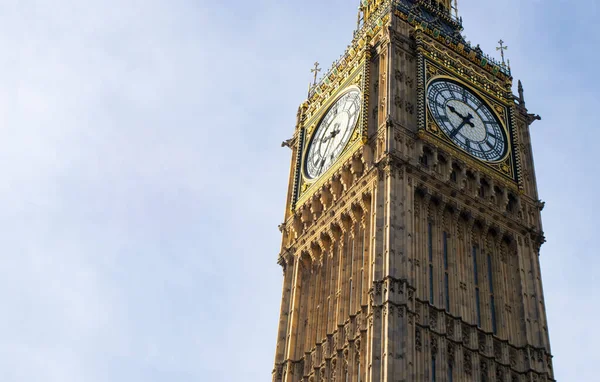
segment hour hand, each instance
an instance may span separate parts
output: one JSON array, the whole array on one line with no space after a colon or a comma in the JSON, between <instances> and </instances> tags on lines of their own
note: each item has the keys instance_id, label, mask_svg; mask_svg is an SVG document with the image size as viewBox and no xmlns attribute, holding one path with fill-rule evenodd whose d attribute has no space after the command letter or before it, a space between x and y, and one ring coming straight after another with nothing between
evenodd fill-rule
<instances>
[{"instance_id":1,"label":"hour hand","mask_svg":"<svg viewBox=\"0 0 600 382\"><path fill-rule=\"evenodd\" d=\"M331 132L330 135L329 135L322 139L322 142L326 142L332 138L334 138L340 131L339 129Z\"/></svg>"},{"instance_id":2,"label":"hour hand","mask_svg":"<svg viewBox=\"0 0 600 382\"><path fill-rule=\"evenodd\" d=\"M470 113L468 113L468 116L462 119L464 120L466 124L470 125L471 127L475 127L475 125L470 121L474 118L472 114Z\"/></svg>"},{"instance_id":3,"label":"hour hand","mask_svg":"<svg viewBox=\"0 0 600 382\"><path fill-rule=\"evenodd\" d=\"M448 105L449 110L457 115L464 120L467 117L465 117L456 110L457 109L452 106L453 105Z\"/></svg>"}]
</instances>

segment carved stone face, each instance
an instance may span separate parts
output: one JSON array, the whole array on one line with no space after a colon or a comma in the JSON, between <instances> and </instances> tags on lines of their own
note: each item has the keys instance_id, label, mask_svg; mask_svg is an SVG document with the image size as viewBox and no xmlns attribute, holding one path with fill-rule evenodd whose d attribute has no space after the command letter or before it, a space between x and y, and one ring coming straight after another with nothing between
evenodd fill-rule
<instances>
[{"instance_id":1,"label":"carved stone face","mask_svg":"<svg viewBox=\"0 0 600 382\"><path fill-rule=\"evenodd\" d=\"M310 142L305 160L305 175L310 179L316 179L330 168L336 161L348 143L355 128L358 122L361 108L361 94L358 89L352 88L341 95L328 110L319 123Z\"/></svg>"},{"instance_id":2,"label":"carved stone face","mask_svg":"<svg viewBox=\"0 0 600 382\"><path fill-rule=\"evenodd\" d=\"M463 150L480 160L488 162L494 162L503 159L507 151L507 139L500 122L487 104L476 94L460 83L447 79L437 79L430 83L427 90L427 101L430 112L441 129L453 142Z\"/></svg>"}]
</instances>

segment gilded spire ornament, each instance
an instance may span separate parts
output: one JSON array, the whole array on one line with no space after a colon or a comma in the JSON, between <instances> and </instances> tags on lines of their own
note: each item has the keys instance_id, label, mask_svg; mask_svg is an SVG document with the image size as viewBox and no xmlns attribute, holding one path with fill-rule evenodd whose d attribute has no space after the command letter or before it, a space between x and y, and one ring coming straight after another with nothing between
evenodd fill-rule
<instances>
[{"instance_id":1,"label":"gilded spire ornament","mask_svg":"<svg viewBox=\"0 0 600 382\"><path fill-rule=\"evenodd\" d=\"M506 46L505 47L504 42L502 39L498 42L500 46L496 48L496 50L501 52L502 64L504 66L506 66L506 64L504 52L507 50L508 50L508 46Z\"/></svg>"},{"instance_id":2,"label":"gilded spire ornament","mask_svg":"<svg viewBox=\"0 0 600 382\"><path fill-rule=\"evenodd\" d=\"M313 86L316 86L317 82L318 73L321 72L321 68L319 68L319 62L315 62L315 66L314 69L311 69L311 73L314 73L314 77Z\"/></svg>"}]
</instances>

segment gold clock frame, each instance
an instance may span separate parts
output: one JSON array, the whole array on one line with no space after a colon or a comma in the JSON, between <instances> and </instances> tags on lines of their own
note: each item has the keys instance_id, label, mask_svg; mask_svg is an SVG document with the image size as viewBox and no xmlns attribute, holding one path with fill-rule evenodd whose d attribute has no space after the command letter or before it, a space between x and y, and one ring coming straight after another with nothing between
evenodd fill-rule
<instances>
[{"instance_id":1,"label":"gold clock frame","mask_svg":"<svg viewBox=\"0 0 600 382\"><path fill-rule=\"evenodd\" d=\"M503 109L496 105L495 107L487 100L485 96L472 86L458 78L446 75L438 75L428 79L425 86L426 121L428 125L434 124L436 126L427 126L426 129L431 132L436 131L435 133L438 136L437 131L442 129L432 116L427 96L431 82L443 79L458 83L480 98L491 111L499 122L506 138L506 151L500 159L492 161L483 161L474 157L469 153L457 145L442 131L440 131L440 136L446 138L445 140L474 159L487 164L497 164L506 162L507 158L512 152L512 145L510 137L510 132L508 128L509 119L505 112L500 115Z\"/></svg>"},{"instance_id":2,"label":"gold clock frame","mask_svg":"<svg viewBox=\"0 0 600 382\"><path fill-rule=\"evenodd\" d=\"M310 124L305 137L305 146L303 149L301 164L301 174L306 184L311 184L317 182L319 179L327 174L331 168L336 167L337 163L341 160L347 150L359 137L357 133L360 125L363 109L362 103L364 96L362 89L357 84L350 84L336 92L319 111L317 115L318 120ZM351 136L338 157L330 167L322 174L315 178L310 178L306 172L306 158L314 138L323 119L339 99L353 90L357 90L359 93L361 103L358 117L357 118L352 130Z\"/></svg>"},{"instance_id":3,"label":"gold clock frame","mask_svg":"<svg viewBox=\"0 0 600 382\"><path fill-rule=\"evenodd\" d=\"M368 61L369 54L364 54L363 59L339 82L339 86L326 97L321 96L317 108L313 103L310 108L314 111L307 115L300 130L301 143L299 159L296 164L296 178L297 188L294 206L302 203L311 195L325 184L331 177L360 147L366 143L366 134L367 130L366 115L368 108L368 95L365 90L368 79L368 65L364 64ZM337 100L352 88L356 89L360 92L361 100L361 108L358 119L349 141L333 165L317 178L313 179L308 178L305 173L305 163L307 152L318 125L327 112Z\"/></svg>"},{"instance_id":4,"label":"gold clock frame","mask_svg":"<svg viewBox=\"0 0 600 382\"><path fill-rule=\"evenodd\" d=\"M454 74L446 62L438 63L421 54L422 59L420 63L422 68L420 101L421 105L422 121L419 125L418 133L420 138L444 150L465 162L471 163L485 174L495 177L499 177L512 188L518 188L519 178L518 164L514 149L517 145L514 121L514 106L507 102L505 97L501 97L494 93L491 85L480 81L471 81L467 78L460 76L460 71ZM455 144L441 129L431 114L427 102L427 91L431 82L442 78L457 82L468 89L481 99L489 107L500 122L507 139L507 149L503 158L497 161L486 162L474 157Z\"/></svg>"}]
</instances>

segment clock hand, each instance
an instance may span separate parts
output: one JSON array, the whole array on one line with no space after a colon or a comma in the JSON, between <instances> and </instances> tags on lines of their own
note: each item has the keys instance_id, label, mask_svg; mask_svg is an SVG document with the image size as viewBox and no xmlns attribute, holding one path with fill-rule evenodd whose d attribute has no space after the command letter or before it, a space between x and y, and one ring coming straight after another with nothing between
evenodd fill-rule
<instances>
[{"instance_id":1,"label":"clock hand","mask_svg":"<svg viewBox=\"0 0 600 382\"><path fill-rule=\"evenodd\" d=\"M470 125L473 129L475 126L471 121L471 119L475 118L473 116L471 113L468 113L468 116L464 118L463 117L463 122Z\"/></svg>"},{"instance_id":2,"label":"clock hand","mask_svg":"<svg viewBox=\"0 0 600 382\"><path fill-rule=\"evenodd\" d=\"M332 131L329 136L326 137L322 139L322 142L326 142L331 139L335 137L336 135L340 133L340 130L338 129L333 131ZM336 129L339 125L340 124L336 124Z\"/></svg>"},{"instance_id":3,"label":"clock hand","mask_svg":"<svg viewBox=\"0 0 600 382\"><path fill-rule=\"evenodd\" d=\"M466 121L463 121L458 127L451 132L450 137L450 138L454 138L467 123Z\"/></svg>"},{"instance_id":4,"label":"clock hand","mask_svg":"<svg viewBox=\"0 0 600 382\"><path fill-rule=\"evenodd\" d=\"M321 165L320 164L318 175L322 174L322 170L324 165L326 161L326 156L328 152L329 148L331 144L331 140L329 140L328 144L327 144L324 157L322 158Z\"/></svg>"},{"instance_id":5,"label":"clock hand","mask_svg":"<svg viewBox=\"0 0 600 382\"><path fill-rule=\"evenodd\" d=\"M452 105L448 105L449 110L457 115L464 120L466 117L459 113Z\"/></svg>"}]
</instances>

